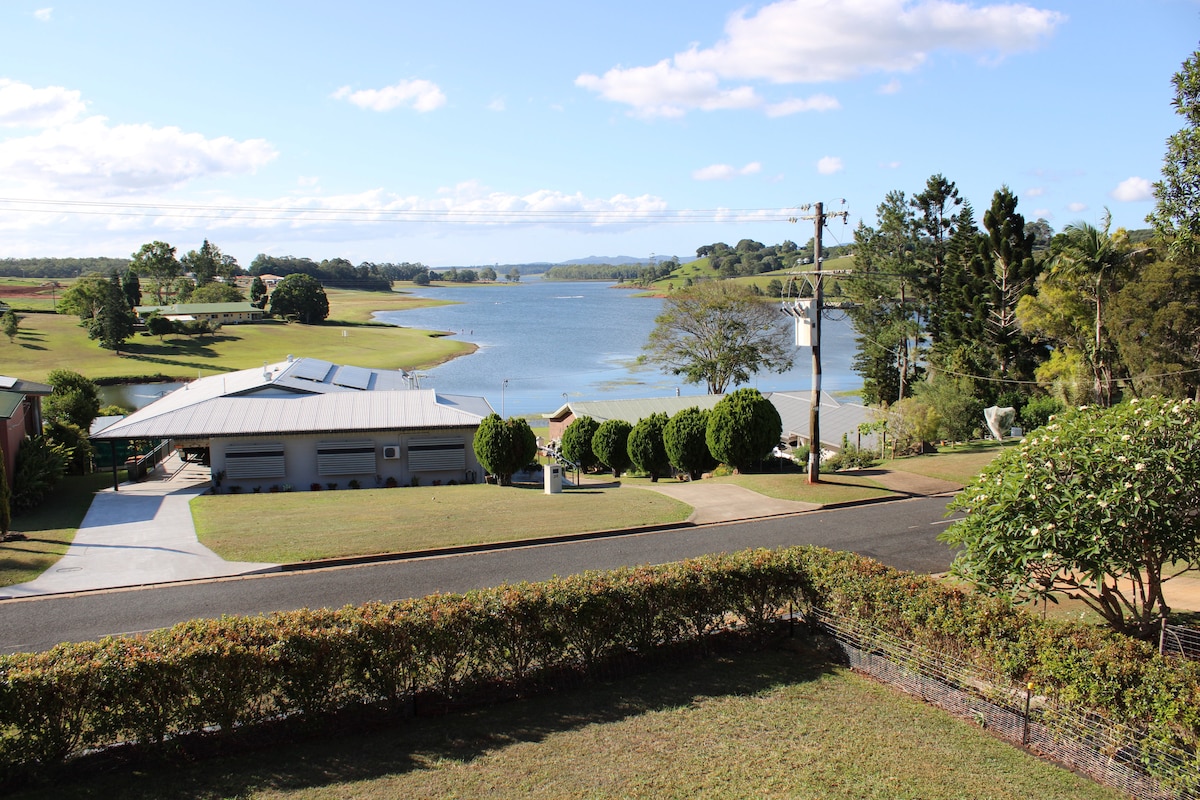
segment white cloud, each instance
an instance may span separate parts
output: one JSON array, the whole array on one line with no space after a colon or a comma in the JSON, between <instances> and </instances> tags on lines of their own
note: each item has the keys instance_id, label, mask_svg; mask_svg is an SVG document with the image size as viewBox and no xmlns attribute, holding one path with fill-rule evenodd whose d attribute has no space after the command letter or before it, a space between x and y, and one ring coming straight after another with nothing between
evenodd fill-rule
<instances>
[{"instance_id":1,"label":"white cloud","mask_svg":"<svg viewBox=\"0 0 1200 800\"><path fill-rule=\"evenodd\" d=\"M696 45L650 67L613 67L601 77L585 73L575 83L613 102L628 104L638 116L680 116L692 109L756 107L762 103L752 85L723 89L722 81L756 81L774 85L843 81L874 73L910 72L927 63L934 52L945 50L963 52L993 61L1008 54L1037 47L1067 19L1062 13L1016 4L975 5L951 0L857 0L835 3L824 0L780 0L751 13L743 9L727 19L724 38L711 47L702 49Z\"/></svg>"},{"instance_id":2,"label":"white cloud","mask_svg":"<svg viewBox=\"0 0 1200 800\"><path fill-rule=\"evenodd\" d=\"M1033 187L1028 189L1024 193L1026 197L1039 197L1044 195L1046 191L1044 187Z\"/></svg>"},{"instance_id":3,"label":"white cloud","mask_svg":"<svg viewBox=\"0 0 1200 800\"><path fill-rule=\"evenodd\" d=\"M817 94L807 98L795 98L768 105L764 108L768 117L779 117L801 112L814 111L826 111L840 109L840 104L836 98L825 94Z\"/></svg>"},{"instance_id":4,"label":"white cloud","mask_svg":"<svg viewBox=\"0 0 1200 800\"><path fill-rule=\"evenodd\" d=\"M740 168L725 164L715 164L694 171L691 176L697 181L722 180L730 180L736 177L759 173L761 169L761 162L751 162Z\"/></svg>"},{"instance_id":5,"label":"white cloud","mask_svg":"<svg viewBox=\"0 0 1200 800\"><path fill-rule=\"evenodd\" d=\"M445 105L447 98L440 88L432 82L421 79L403 80L396 84L379 89L368 89L352 91L348 85L340 88L331 96L336 99L345 100L361 108L376 111L388 111L401 106L407 106L418 112L428 112Z\"/></svg>"},{"instance_id":6,"label":"white cloud","mask_svg":"<svg viewBox=\"0 0 1200 800\"><path fill-rule=\"evenodd\" d=\"M831 175L840 172L845 168L841 157L825 156L818 160L817 165L817 171L823 175Z\"/></svg>"},{"instance_id":7,"label":"white cloud","mask_svg":"<svg viewBox=\"0 0 1200 800\"><path fill-rule=\"evenodd\" d=\"M45 22L51 21L54 8L50 7L40 9L34 11L34 16L38 21Z\"/></svg>"},{"instance_id":8,"label":"white cloud","mask_svg":"<svg viewBox=\"0 0 1200 800\"><path fill-rule=\"evenodd\" d=\"M1079 213L1085 211L1088 207L1086 203L1080 202L1072 202L1067 205L1068 210L1074 213Z\"/></svg>"},{"instance_id":9,"label":"white cloud","mask_svg":"<svg viewBox=\"0 0 1200 800\"><path fill-rule=\"evenodd\" d=\"M901 91L902 87L900 80L895 78L890 81L880 86L877 91L881 94L886 95L892 95L897 94Z\"/></svg>"},{"instance_id":10,"label":"white cloud","mask_svg":"<svg viewBox=\"0 0 1200 800\"><path fill-rule=\"evenodd\" d=\"M1045 219L1048 221L1054 219L1054 214L1048 209L1044 208L1034 209L1032 217L1034 219Z\"/></svg>"},{"instance_id":11,"label":"white cloud","mask_svg":"<svg viewBox=\"0 0 1200 800\"><path fill-rule=\"evenodd\" d=\"M487 106L488 110L496 112L502 112L506 110L506 102L503 97L499 97L492 100Z\"/></svg>"},{"instance_id":12,"label":"white cloud","mask_svg":"<svg viewBox=\"0 0 1200 800\"><path fill-rule=\"evenodd\" d=\"M902 166L902 162L898 161L892 161L890 162L882 162L880 165L881 168L886 169L897 169Z\"/></svg>"},{"instance_id":13,"label":"white cloud","mask_svg":"<svg viewBox=\"0 0 1200 800\"><path fill-rule=\"evenodd\" d=\"M1148 180L1137 176L1133 176L1121 182L1111 193L1111 196L1118 201L1129 202L1145 201L1153 198L1153 184Z\"/></svg>"},{"instance_id":14,"label":"white cloud","mask_svg":"<svg viewBox=\"0 0 1200 800\"><path fill-rule=\"evenodd\" d=\"M276 157L277 151L263 139L238 141L228 137L207 138L198 133L187 133L176 127L155 128L148 125L109 125L105 118L97 116L45 130L34 136L9 139L0 143L0 172L6 180L19 181L33 191L70 191L85 190L107 194L175 187L200 177L252 173Z\"/></svg>"},{"instance_id":15,"label":"white cloud","mask_svg":"<svg viewBox=\"0 0 1200 800\"><path fill-rule=\"evenodd\" d=\"M39 88L0 77L0 126L44 128L66 123L82 115L86 109L79 91L57 86Z\"/></svg>"},{"instance_id":16,"label":"white cloud","mask_svg":"<svg viewBox=\"0 0 1200 800\"><path fill-rule=\"evenodd\" d=\"M667 59L651 67L639 67L627 69L613 68L601 76L588 74L580 75L575 82L578 86L595 91L607 99L633 106L635 115L647 117L678 117L693 109L708 110L750 108L760 105L762 101L751 87L739 87L732 89L720 89L718 74L706 71L684 71L671 66Z\"/></svg>"}]
</instances>

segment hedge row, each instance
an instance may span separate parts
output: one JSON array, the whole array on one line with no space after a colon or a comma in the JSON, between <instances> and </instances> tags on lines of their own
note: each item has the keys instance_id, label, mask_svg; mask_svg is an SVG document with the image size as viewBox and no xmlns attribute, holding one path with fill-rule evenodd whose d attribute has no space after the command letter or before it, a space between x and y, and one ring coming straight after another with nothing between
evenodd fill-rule
<instances>
[{"instance_id":1,"label":"hedge row","mask_svg":"<svg viewBox=\"0 0 1200 800\"><path fill-rule=\"evenodd\" d=\"M0 656L0 781L9 781L58 764L88 750L130 741L157 748L183 735L221 736L236 729L282 720L321 720L354 706L402 712L420 697L453 698L476 691L535 691L550 676L595 674L615 659L639 658L668 649L702 652L713 635L735 623L752 633L767 633L790 604L800 610L819 607L960 658L1009 681L1035 681L1041 694L1127 723L1147 735L1194 749L1200 729L1200 674L1192 664L1161 660L1148 646L1081 625L1045 623L1024 612L921 576L899 572L852 554L804 547L710 556L656 567L640 567L384 604L193 621L146 635L60 645L46 652Z\"/></svg>"}]
</instances>

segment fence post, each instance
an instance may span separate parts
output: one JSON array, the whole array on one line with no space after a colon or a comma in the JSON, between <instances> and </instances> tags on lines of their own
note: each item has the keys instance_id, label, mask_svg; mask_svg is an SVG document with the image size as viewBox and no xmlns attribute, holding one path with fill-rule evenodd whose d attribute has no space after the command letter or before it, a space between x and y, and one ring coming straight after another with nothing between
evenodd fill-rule
<instances>
[{"instance_id":1,"label":"fence post","mask_svg":"<svg viewBox=\"0 0 1200 800\"><path fill-rule=\"evenodd\" d=\"M1159 648L1160 656L1165 656L1165 645L1169 613L1170 609L1164 605L1162 608L1160 622L1160 635Z\"/></svg>"},{"instance_id":2,"label":"fence post","mask_svg":"<svg viewBox=\"0 0 1200 800\"><path fill-rule=\"evenodd\" d=\"M1022 745L1027 745L1029 740L1028 734L1029 726L1029 717L1031 701L1031 695L1033 688L1033 683L1029 682L1026 686L1026 692L1023 719L1022 740Z\"/></svg>"}]
</instances>

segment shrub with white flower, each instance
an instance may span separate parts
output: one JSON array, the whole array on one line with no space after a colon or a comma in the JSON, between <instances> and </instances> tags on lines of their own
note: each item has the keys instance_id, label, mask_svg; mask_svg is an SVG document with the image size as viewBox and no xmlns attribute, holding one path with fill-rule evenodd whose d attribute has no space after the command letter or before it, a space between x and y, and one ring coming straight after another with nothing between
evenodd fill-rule
<instances>
[{"instance_id":1,"label":"shrub with white flower","mask_svg":"<svg viewBox=\"0 0 1200 800\"><path fill-rule=\"evenodd\" d=\"M944 533L941 540L961 550L952 571L988 591L1008 594L1018 601L1064 596L1084 601L1118 631L1145 638L1152 637L1165 608L1161 584L1180 572L1200 567L1200 408L1192 401L1146 398L1107 409L1090 406L1056 416L1045 429L998 457L949 507L968 514ZM1053 440L1044 433L1053 428Z\"/></svg>"}]
</instances>

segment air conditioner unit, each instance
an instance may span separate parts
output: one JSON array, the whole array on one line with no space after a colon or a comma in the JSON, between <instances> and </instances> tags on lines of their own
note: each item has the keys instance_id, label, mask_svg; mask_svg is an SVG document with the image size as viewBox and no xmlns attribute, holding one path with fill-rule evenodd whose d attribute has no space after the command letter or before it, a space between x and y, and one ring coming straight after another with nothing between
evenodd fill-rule
<instances>
[{"instance_id":1,"label":"air conditioner unit","mask_svg":"<svg viewBox=\"0 0 1200 800\"><path fill-rule=\"evenodd\" d=\"M400 458L400 447L397 445L388 445L383 447L383 458L386 460L395 460Z\"/></svg>"}]
</instances>

